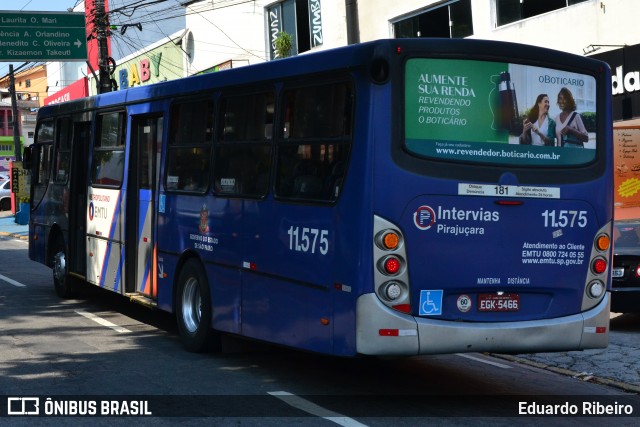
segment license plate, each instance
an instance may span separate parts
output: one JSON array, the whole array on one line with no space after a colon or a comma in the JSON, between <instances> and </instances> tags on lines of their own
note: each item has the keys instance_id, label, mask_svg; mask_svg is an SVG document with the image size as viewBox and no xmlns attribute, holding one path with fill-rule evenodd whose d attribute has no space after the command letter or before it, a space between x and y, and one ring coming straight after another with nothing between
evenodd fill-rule
<instances>
[{"instance_id":1,"label":"license plate","mask_svg":"<svg viewBox=\"0 0 640 427\"><path fill-rule=\"evenodd\" d=\"M520 307L520 298L519 294L479 294L478 299L478 310L482 312L509 312L518 311Z\"/></svg>"},{"instance_id":2,"label":"license plate","mask_svg":"<svg viewBox=\"0 0 640 427\"><path fill-rule=\"evenodd\" d=\"M615 278L623 277L624 275L624 268L614 268L612 273L612 277L617 277Z\"/></svg>"}]
</instances>

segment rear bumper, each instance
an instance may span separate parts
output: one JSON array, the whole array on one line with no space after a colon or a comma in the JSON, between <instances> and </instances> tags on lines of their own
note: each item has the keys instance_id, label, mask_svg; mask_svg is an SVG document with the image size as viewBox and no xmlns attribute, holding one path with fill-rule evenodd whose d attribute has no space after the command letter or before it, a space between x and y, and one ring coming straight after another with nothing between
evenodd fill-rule
<instances>
[{"instance_id":1,"label":"rear bumper","mask_svg":"<svg viewBox=\"0 0 640 427\"><path fill-rule=\"evenodd\" d=\"M474 322L456 322L414 317L391 310L380 302L375 294L366 294L359 297L357 303L357 311L356 344L358 353L372 355L409 355L440 354L468 352L527 353L553 351L565 351L595 348L605 348L608 344L608 339L610 312L610 296L608 292L599 305L590 310L579 314L558 318L519 322L484 323Z\"/></svg>"},{"instance_id":2,"label":"rear bumper","mask_svg":"<svg viewBox=\"0 0 640 427\"><path fill-rule=\"evenodd\" d=\"M611 311L619 313L640 313L640 288L614 288L611 292Z\"/></svg>"}]
</instances>

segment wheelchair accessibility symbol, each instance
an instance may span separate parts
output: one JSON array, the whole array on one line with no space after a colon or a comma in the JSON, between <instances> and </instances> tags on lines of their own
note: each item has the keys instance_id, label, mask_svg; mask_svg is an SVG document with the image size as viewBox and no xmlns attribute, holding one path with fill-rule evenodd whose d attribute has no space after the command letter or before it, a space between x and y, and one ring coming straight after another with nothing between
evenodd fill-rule
<instances>
[{"instance_id":1,"label":"wheelchair accessibility symbol","mask_svg":"<svg viewBox=\"0 0 640 427\"><path fill-rule=\"evenodd\" d=\"M420 296L419 315L426 316L442 315L442 308L443 290L421 290Z\"/></svg>"}]
</instances>

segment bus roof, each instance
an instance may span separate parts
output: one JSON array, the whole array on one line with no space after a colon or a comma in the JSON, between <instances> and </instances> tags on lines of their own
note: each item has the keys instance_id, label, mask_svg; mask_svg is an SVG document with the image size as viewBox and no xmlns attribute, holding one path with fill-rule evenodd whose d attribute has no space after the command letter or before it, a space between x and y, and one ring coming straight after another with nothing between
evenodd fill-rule
<instances>
[{"instance_id":1,"label":"bus roof","mask_svg":"<svg viewBox=\"0 0 640 427\"><path fill-rule=\"evenodd\" d=\"M384 39L314 52L216 72L196 75L174 80L120 90L67 102L42 107L38 113L44 116L51 114L69 113L101 107L117 106L129 103L141 102L151 98L157 99L201 93L205 91L225 87L240 87L244 85L323 73L346 69L353 70L370 66L375 58L383 58L388 60L395 54L471 59L498 60L516 51L521 55L530 58L529 63L535 65L537 57L542 61L550 61L570 69L579 70L584 73L586 68L596 69L608 65L602 61L545 48L505 42L470 39L431 39ZM477 52L485 52L481 57Z\"/></svg>"}]
</instances>

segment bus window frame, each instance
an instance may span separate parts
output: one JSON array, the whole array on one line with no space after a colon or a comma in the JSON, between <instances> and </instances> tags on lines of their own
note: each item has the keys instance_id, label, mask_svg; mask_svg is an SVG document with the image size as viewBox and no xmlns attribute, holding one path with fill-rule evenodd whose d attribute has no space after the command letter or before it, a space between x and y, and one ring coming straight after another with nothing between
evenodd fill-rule
<instances>
[{"instance_id":1,"label":"bus window frame","mask_svg":"<svg viewBox=\"0 0 640 427\"><path fill-rule=\"evenodd\" d=\"M68 184L72 159L73 122L73 121L71 116L62 116L56 118L53 155L52 162L52 170L51 172L54 184L63 185ZM68 167L64 176L64 180L57 180L60 171L59 166L59 157L61 153L66 153L68 162ZM66 146L62 151L62 139L60 135L64 126L63 122L66 122L67 131L66 140Z\"/></svg>"},{"instance_id":2,"label":"bus window frame","mask_svg":"<svg viewBox=\"0 0 640 427\"><path fill-rule=\"evenodd\" d=\"M125 168L127 144L127 138L126 131L128 115L126 110L119 109L115 110L107 110L97 113L94 118L94 129L91 147L89 178L89 182L92 188L118 189L122 187L125 177ZM95 173L97 166L95 161L97 152L109 152L120 152L122 157L122 166L120 169L120 180L118 185L95 182ZM116 144L107 148L98 148L96 145L98 141L102 142L101 138L102 134L102 118L113 114L118 114L118 131Z\"/></svg>"},{"instance_id":3,"label":"bus window frame","mask_svg":"<svg viewBox=\"0 0 640 427\"><path fill-rule=\"evenodd\" d=\"M308 204L326 206L332 206L337 204L343 192L342 188L348 172L355 135L357 95L357 84L353 77L349 74L343 73L315 80L310 85L309 79L285 82L279 92L276 127L274 141L275 148L274 152L272 185L274 198L279 201L298 204ZM347 100L349 104L349 134L338 137L291 137L286 135L286 113L287 93L296 90L335 85L344 84L351 91ZM308 198L292 195L283 195L280 189L282 185L279 173L283 156L282 151L293 146L301 147L306 146L310 148L319 146L326 150L330 146L346 146L348 151L344 159L339 160L346 165L341 177L342 181L339 193L334 197L327 197L323 194L321 198ZM323 181L328 177L324 175Z\"/></svg>"},{"instance_id":4,"label":"bus window frame","mask_svg":"<svg viewBox=\"0 0 640 427\"><path fill-rule=\"evenodd\" d=\"M274 167L275 141L275 136L278 117L278 109L279 93L274 85L261 85L237 91L229 90L221 93L218 99L216 115L216 122L213 149L213 171L212 175L213 191L216 197L264 200L272 190L272 179ZM268 102L267 96L272 95L271 129L267 136L266 131L263 138L235 139L229 139L225 138L227 127L227 119L223 115L228 111L225 102L229 99L254 98L260 95L264 96ZM223 149L228 149L241 152L240 160L244 166L249 160L246 154L247 150L267 148L269 152L264 158L269 159L266 168L266 185L260 191L250 192L245 190L244 183L246 179L243 172L241 175L242 181L238 187L234 181L234 189L224 190L222 182L223 176L218 176L219 170L218 161L223 161L220 154ZM270 123L264 123L265 132ZM269 113L268 109L265 113L265 119ZM232 158L240 157L233 154ZM265 103L265 108L270 105Z\"/></svg>"},{"instance_id":5,"label":"bus window frame","mask_svg":"<svg viewBox=\"0 0 640 427\"><path fill-rule=\"evenodd\" d=\"M33 147L35 148L34 156L32 156L32 167L33 181L31 199L35 205L44 197L48 186L51 181L53 145L55 141L56 125L54 118L49 118L39 122L37 125ZM51 140L41 141L40 130L45 123L50 123L52 129ZM43 178L43 170L42 166L43 162L43 153L48 152L47 166L46 170L47 176Z\"/></svg>"},{"instance_id":6,"label":"bus window frame","mask_svg":"<svg viewBox=\"0 0 640 427\"><path fill-rule=\"evenodd\" d=\"M161 182L163 188L167 193L180 194L190 194L203 195L208 193L211 186L212 166L215 162L214 155L214 148L215 122L217 106L212 92L205 95L195 98L180 97L172 100L168 108L168 113L165 117L166 139L164 143L165 147L165 153L164 166L162 170L163 174ZM175 119L173 110L177 105L194 104L202 102L208 102L211 110L209 116L211 128L208 137L201 143L180 144L173 142L172 132ZM207 147L209 152L206 157L208 160L208 170L203 177L204 187L195 189L173 188L168 183L170 175L172 164L172 152L175 151L189 149L202 149Z\"/></svg>"},{"instance_id":7,"label":"bus window frame","mask_svg":"<svg viewBox=\"0 0 640 427\"><path fill-rule=\"evenodd\" d=\"M39 123L36 132L36 139L33 146L37 147L36 160L34 163L34 172L36 172L34 182L38 186L46 187L51 180L51 172L52 160L51 153L49 153L49 158L47 172L47 176L43 179L41 174L42 170L42 154L45 147L52 151L55 140L56 126L55 120L51 119L46 119ZM51 123L51 128L53 131L50 140L41 141L40 136L40 130L44 123Z\"/></svg>"}]
</instances>

